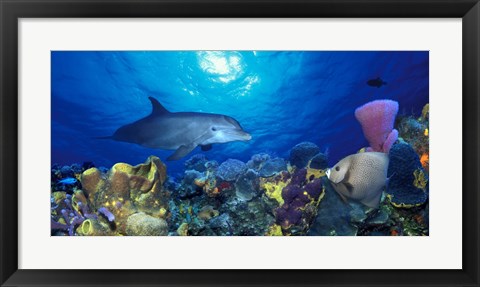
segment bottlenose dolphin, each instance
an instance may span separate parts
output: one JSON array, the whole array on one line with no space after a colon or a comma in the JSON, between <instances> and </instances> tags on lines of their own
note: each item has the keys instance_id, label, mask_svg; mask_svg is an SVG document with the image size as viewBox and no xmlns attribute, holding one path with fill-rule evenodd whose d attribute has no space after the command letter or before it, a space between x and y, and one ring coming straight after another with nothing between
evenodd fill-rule
<instances>
[{"instance_id":1,"label":"bottlenose dolphin","mask_svg":"<svg viewBox=\"0 0 480 287\"><path fill-rule=\"evenodd\" d=\"M101 138L138 144L145 147L172 150L176 151L166 159L169 160L176 160L180 159L188 154L199 145L205 151L211 149L211 145L215 143L225 143L235 141L247 141L251 139L251 135L243 130L238 121L226 115L191 112L170 112L165 108L154 97L148 97L152 105L152 113L146 117L132 123L122 126L111 136Z\"/></svg>"}]
</instances>

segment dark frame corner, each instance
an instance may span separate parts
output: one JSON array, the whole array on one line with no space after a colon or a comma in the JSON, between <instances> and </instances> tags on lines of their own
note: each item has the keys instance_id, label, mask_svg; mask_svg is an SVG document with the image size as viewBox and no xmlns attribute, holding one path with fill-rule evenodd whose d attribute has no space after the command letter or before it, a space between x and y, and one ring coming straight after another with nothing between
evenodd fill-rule
<instances>
[{"instance_id":1,"label":"dark frame corner","mask_svg":"<svg viewBox=\"0 0 480 287\"><path fill-rule=\"evenodd\" d=\"M479 286L480 229L478 208L480 204L478 193L479 163L479 134L480 5L478 0L414 0L410 1L394 0L272 0L243 1L239 0L146 0L137 3L133 0L116 1L112 0L0 0L0 44L0 76L0 157L0 237L0 286L98 286L102 285L151 286L213 285L218 286L240 285L341 286L361 286L374 285L381 286L418 285ZM53 17L248 17L434 17L462 18L463 72L462 118L463 122L463 251L463 270L240 270L121 270L18 270L18 251L17 202L18 134L18 66L18 19L30 17L48 18Z\"/></svg>"}]
</instances>

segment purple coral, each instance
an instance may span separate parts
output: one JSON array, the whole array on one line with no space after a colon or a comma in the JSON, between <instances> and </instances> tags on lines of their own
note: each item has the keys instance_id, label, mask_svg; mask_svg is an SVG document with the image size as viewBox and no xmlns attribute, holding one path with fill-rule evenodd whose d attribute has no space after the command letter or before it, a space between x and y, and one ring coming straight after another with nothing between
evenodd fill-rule
<instances>
[{"instance_id":1,"label":"purple coral","mask_svg":"<svg viewBox=\"0 0 480 287\"><path fill-rule=\"evenodd\" d=\"M102 215L106 217L104 218L107 218L109 222L113 222L115 221L115 217L114 214L111 213L107 208L103 207L102 207L98 209L98 212Z\"/></svg>"},{"instance_id":2,"label":"purple coral","mask_svg":"<svg viewBox=\"0 0 480 287\"><path fill-rule=\"evenodd\" d=\"M303 192L302 188L296 185L289 185L282 189L282 197L287 205L291 203L296 199L302 197L303 193Z\"/></svg>"},{"instance_id":3,"label":"purple coral","mask_svg":"<svg viewBox=\"0 0 480 287\"><path fill-rule=\"evenodd\" d=\"M281 225L284 229L288 229L289 228L293 225L298 225L300 222L302 218L302 211L292 208L288 208L280 207L275 210L276 220L276 222Z\"/></svg>"},{"instance_id":4,"label":"purple coral","mask_svg":"<svg viewBox=\"0 0 480 287\"><path fill-rule=\"evenodd\" d=\"M58 205L53 206L51 210L57 210L65 222L65 224L60 223L56 221L52 218L51 223L51 228L52 232L55 231L60 230L67 233L71 236L75 235L75 229L86 219L96 219L97 215L90 212L88 206L81 202L77 202L77 206L80 211L79 213L72 205L72 195L67 194L65 199Z\"/></svg>"},{"instance_id":5,"label":"purple coral","mask_svg":"<svg viewBox=\"0 0 480 287\"><path fill-rule=\"evenodd\" d=\"M306 180L307 170L303 168L301 169L297 169L292 176L291 183L291 184L295 185L302 186L305 184Z\"/></svg>"},{"instance_id":6,"label":"purple coral","mask_svg":"<svg viewBox=\"0 0 480 287\"><path fill-rule=\"evenodd\" d=\"M321 179L314 179L314 180L304 185L300 185L290 184L284 188L283 187L282 194L282 198L284 199L285 205L289 208L302 208L313 200L317 200L322 190L322 184Z\"/></svg>"},{"instance_id":7,"label":"purple coral","mask_svg":"<svg viewBox=\"0 0 480 287\"><path fill-rule=\"evenodd\" d=\"M82 223L85 219L85 218L72 207L70 199L66 198L64 201L65 204L68 209L62 209L61 212L63 218L66 223L65 227L67 228L62 230L68 231L69 236L73 236L75 232L75 228ZM52 224L51 229L56 229L53 227L58 227L58 225L53 225Z\"/></svg>"},{"instance_id":8,"label":"purple coral","mask_svg":"<svg viewBox=\"0 0 480 287\"><path fill-rule=\"evenodd\" d=\"M319 178L317 178L305 185L305 190L311 198L317 200L320 195L322 191L322 180Z\"/></svg>"},{"instance_id":9,"label":"purple coral","mask_svg":"<svg viewBox=\"0 0 480 287\"><path fill-rule=\"evenodd\" d=\"M360 107L355 110L355 117L360 122L365 137L371 146L366 151L375 151L388 153L391 147L398 137L398 131L393 128L395 118L398 112L398 102L390 100L374 100Z\"/></svg>"}]
</instances>

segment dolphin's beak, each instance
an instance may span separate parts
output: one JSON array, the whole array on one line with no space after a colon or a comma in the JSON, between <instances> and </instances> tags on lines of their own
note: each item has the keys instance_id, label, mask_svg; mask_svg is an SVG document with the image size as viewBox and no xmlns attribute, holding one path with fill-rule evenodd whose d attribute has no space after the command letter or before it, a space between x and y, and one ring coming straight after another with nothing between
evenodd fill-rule
<instances>
[{"instance_id":1,"label":"dolphin's beak","mask_svg":"<svg viewBox=\"0 0 480 287\"><path fill-rule=\"evenodd\" d=\"M247 141L251 140L252 136L248 133L240 129L235 129L233 130L225 130L224 132L228 139L229 137L231 141L237 140L235 141Z\"/></svg>"}]
</instances>

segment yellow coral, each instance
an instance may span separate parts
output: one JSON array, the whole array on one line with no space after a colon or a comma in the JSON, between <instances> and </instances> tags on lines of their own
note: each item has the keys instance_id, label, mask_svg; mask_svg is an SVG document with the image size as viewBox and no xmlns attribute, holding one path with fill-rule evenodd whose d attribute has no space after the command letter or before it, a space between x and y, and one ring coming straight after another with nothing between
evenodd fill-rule
<instances>
[{"instance_id":1,"label":"yellow coral","mask_svg":"<svg viewBox=\"0 0 480 287\"><path fill-rule=\"evenodd\" d=\"M188 224L184 222L185 223L183 223L179 226L177 230L177 234L180 236L187 236L188 234Z\"/></svg>"},{"instance_id":2,"label":"yellow coral","mask_svg":"<svg viewBox=\"0 0 480 287\"><path fill-rule=\"evenodd\" d=\"M424 170L418 169L414 171L414 180L413 185L418 188L423 189L425 189L427 184L428 180L425 175L423 171Z\"/></svg>"},{"instance_id":3,"label":"yellow coral","mask_svg":"<svg viewBox=\"0 0 480 287\"><path fill-rule=\"evenodd\" d=\"M324 185L322 186L322 190L317 201L315 202L314 203L317 208L320 202L321 202L325 195L325 191L326 189Z\"/></svg>"},{"instance_id":4,"label":"yellow coral","mask_svg":"<svg viewBox=\"0 0 480 287\"><path fill-rule=\"evenodd\" d=\"M166 179L166 166L162 163L158 157L150 156L144 163L134 166L124 163L118 163L113 166L106 177L96 168L92 168L83 172L81 179L81 184L89 205L94 211L101 207L107 207L115 215L116 233L125 235L127 226L127 220L135 213L142 212L158 219L166 218L168 214L168 203L169 192L162 187ZM73 199L83 203L83 198L79 198Z\"/></svg>"},{"instance_id":5,"label":"yellow coral","mask_svg":"<svg viewBox=\"0 0 480 287\"><path fill-rule=\"evenodd\" d=\"M272 199L275 199L279 204L281 207L284 203L284 199L282 197L282 192L283 188L287 186L290 181L284 182L280 180L278 183L272 182L265 182L261 179L260 187L265 190L265 192L266 196Z\"/></svg>"},{"instance_id":6,"label":"yellow coral","mask_svg":"<svg viewBox=\"0 0 480 287\"><path fill-rule=\"evenodd\" d=\"M78 206L80 202L83 206L87 206L87 200L82 190L77 190L73 193L72 198L72 206L76 212L82 213L82 209Z\"/></svg>"},{"instance_id":7,"label":"yellow coral","mask_svg":"<svg viewBox=\"0 0 480 287\"><path fill-rule=\"evenodd\" d=\"M93 225L90 219L88 219L84 221L83 222L76 230L79 235L89 236L93 235L94 232Z\"/></svg>"},{"instance_id":8,"label":"yellow coral","mask_svg":"<svg viewBox=\"0 0 480 287\"><path fill-rule=\"evenodd\" d=\"M102 225L98 220L92 219L86 219L88 220L84 220L82 224L76 229L77 234L81 236L101 236L110 235L113 233L109 232L109 231L107 227Z\"/></svg>"},{"instance_id":9,"label":"yellow coral","mask_svg":"<svg viewBox=\"0 0 480 287\"><path fill-rule=\"evenodd\" d=\"M264 235L269 236L283 236L283 234L281 226L276 224L272 224L268 229L267 233Z\"/></svg>"},{"instance_id":10,"label":"yellow coral","mask_svg":"<svg viewBox=\"0 0 480 287\"><path fill-rule=\"evenodd\" d=\"M166 209L162 207L159 211L158 215L162 218L166 218L165 217L167 213L167 210Z\"/></svg>"},{"instance_id":11,"label":"yellow coral","mask_svg":"<svg viewBox=\"0 0 480 287\"><path fill-rule=\"evenodd\" d=\"M419 206L423 204L423 203L414 204L398 203L397 203L393 201L394 196L390 194L387 194L386 198L387 198L389 203L392 205L397 208L411 208Z\"/></svg>"},{"instance_id":12,"label":"yellow coral","mask_svg":"<svg viewBox=\"0 0 480 287\"><path fill-rule=\"evenodd\" d=\"M85 171L81 174L80 179L82 186L83 191L87 194L93 198L96 192L98 192L102 187L104 183L104 182L101 177L101 172L96 168L90 168Z\"/></svg>"},{"instance_id":13,"label":"yellow coral","mask_svg":"<svg viewBox=\"0 0 480 287\"><path fill-rule=\"evenodd\" d=\"M429 103L428 103L423 107L422 111L422 115L420 120L428 120L429 116Z\"/></svg>"},{"instance_id":14,"label":"yellow coral","mask_svg":"<svg viewBox=\"0 0 480 287\"><path fill-rule=\"evenodd\" d=\"M59 204L60 202L66 198L66 192L56 191L58 192L54 192L53 191L52 196L54 200L55 204Z\"/></svg>"},{"instance_id":15,"label":"yellow coral","mask_svg":"<svg viewBox=\"0 0 480 287\"><path fill-rule=\"evenodd\" d=\"M199 187L204 187L206 183L206 177L201 177L203 178L198 178L194 180L194 184Z\"/></svg>"},{"instance_id":16,"label":"yellow coral","mask_svg":"<svg viewBox=\"0 0 480 287\"><path fill-rule=\"evenodd\" d=\"M313 180L315 178L320 178L326 175L325 170L319 169L307 168L307 172L306 177L308 180Z\"/></svg>"}]
</instances>

